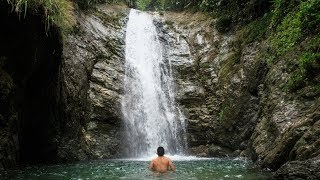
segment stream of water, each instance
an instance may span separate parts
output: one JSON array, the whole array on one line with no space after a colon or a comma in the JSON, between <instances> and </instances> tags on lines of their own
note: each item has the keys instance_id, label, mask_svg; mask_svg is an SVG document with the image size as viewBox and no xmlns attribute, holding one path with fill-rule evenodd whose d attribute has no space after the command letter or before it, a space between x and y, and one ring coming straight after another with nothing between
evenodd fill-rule
<instances>
[{"instance_id":1,"label":"stream of water","mask_svg":"<svg viewBox=\"0 0 320 180\"><path fill-rule=\"evenodd\" d=\"M147 13L132 9L129 16L129 20L127 25L126 38L126 56L125 71L124 88L125 94L122 103L122 110L124 118L126 137L124 148L125 152L128 157L147 157L153 155L158 146L163 146L169 154L182 154L186 145L185 123L182 115L175 103L172 79L170 68L170 63L163 56L163 49L158 37L156 28L153 22L152 16Z\"/></svg>"}]
</instances>

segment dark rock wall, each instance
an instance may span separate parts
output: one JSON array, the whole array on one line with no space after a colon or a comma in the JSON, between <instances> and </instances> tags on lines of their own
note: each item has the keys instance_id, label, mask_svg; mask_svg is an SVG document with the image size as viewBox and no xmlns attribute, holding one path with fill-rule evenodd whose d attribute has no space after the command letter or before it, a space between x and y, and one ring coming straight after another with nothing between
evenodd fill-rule
<instances>
[{"instance_id":1,"label":"dark rock wall","mask_svg":"<svg viewBox=\"0 0 320 180\"><path fill-rule=\"evenodd\" d=\"M40 10L38 15L27 13L25 18L13 11L11 6L4 1L0 1L1 22L0 39L0 111L0 168L5 168L10 167L19 162L37 163L51 161L56 158L57 146L57 141L59 134L61 122L63 118L63 109L61 93L61 79L62 39L59 29L54 26L47 27Z\"/></svg>"}]
</instances>

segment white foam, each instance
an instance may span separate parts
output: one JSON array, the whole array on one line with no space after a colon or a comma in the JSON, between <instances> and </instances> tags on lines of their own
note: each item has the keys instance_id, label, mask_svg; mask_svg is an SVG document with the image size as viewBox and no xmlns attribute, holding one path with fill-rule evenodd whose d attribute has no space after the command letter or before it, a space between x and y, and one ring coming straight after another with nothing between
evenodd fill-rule
<instances>
[{"instance_id":1,"label":"white foam","mask_svg":"<svg viewBox=\"0 0 320 180\"><path fill-rule=\"evenodd\" d=\"M201 157L193 156L177 155L164 155L169 158L173 161L196 161L209 160L220 159L218 158L211 158ZM158 156L156 155L152 156L149 156L137 158L131 158L119 159L117 160L130 161L150 161Z\"/></svg>"}]
</instances>

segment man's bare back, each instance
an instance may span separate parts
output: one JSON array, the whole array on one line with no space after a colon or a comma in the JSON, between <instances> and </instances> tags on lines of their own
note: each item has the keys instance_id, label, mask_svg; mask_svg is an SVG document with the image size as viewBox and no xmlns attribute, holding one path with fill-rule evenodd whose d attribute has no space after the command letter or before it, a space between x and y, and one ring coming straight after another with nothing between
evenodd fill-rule
<instances>
[{"instance_id":1,"label":"man's bare back","mask_svg":"<svg viewBox=\"0 0 320 180\"><path fill-rule=\"evenodd\" d=\"M153 170L160 173L165 173L169 171L167 170L175 171L175 169L176 169L174 165L170 159L164 156L158 156L158 157L152 160L149 166L149 169L152 170Z\"/></svg>"}]
</instances>

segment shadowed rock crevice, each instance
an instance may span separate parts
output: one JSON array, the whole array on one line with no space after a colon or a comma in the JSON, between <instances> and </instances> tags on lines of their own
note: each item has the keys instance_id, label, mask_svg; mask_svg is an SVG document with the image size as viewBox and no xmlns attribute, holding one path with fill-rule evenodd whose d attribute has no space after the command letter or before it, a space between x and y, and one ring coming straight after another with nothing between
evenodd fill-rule
<instances>
[{"instance_id":1,"label":"shadowed rock crevice","mask_svg":"<svg viewBox=\"0 0 320 180\"><path fill-rule=\"evenodd\" d=\"M35 163L50 161L56 158L58 137L60 129L60 124L63 119L63 107L61 99L61 79L60 75L62 55L62 38L59 30L56 26L47 25L43 15L44 13L40 8L37 15L27 11L25 15L14 12L11 6L4 1L0 1L0 15L2 27L0 31L1 40L0 44L1 72L1 106L0 113L2 117L1 121L0 132L1 139L0 143L0 147L1 154L7 155L0 157L0 164L5 167L11 166L17 162L22 162Z\"/></svg>"}]
</instances>

